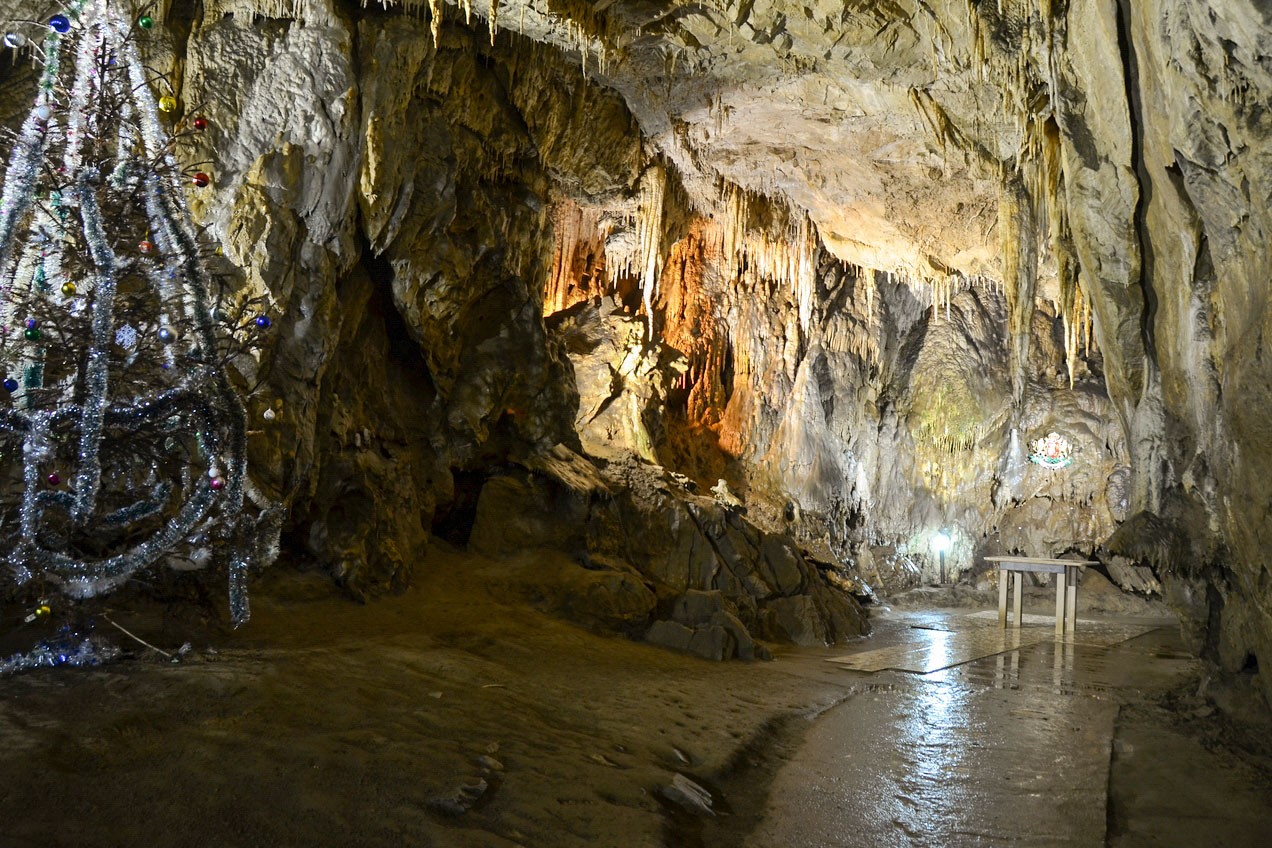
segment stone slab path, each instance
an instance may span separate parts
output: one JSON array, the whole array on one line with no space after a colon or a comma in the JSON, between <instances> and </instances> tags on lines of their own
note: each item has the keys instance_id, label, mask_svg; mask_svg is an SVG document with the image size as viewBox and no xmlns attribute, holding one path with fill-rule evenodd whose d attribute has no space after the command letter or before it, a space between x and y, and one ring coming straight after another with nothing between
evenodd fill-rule
<instances>
[{"instance_id":1,"label":"stone slab path","mask_svg":"<svg viewBox=\"0 0 1272 848\"><path fill-rule=\"evenodd\" d=\"M902 616L878 641L883 645L833 659L846 673L861 678L862 692L817 718L788 762L776 772L763 817L742 842L747 848L909 848L911 846L1272 845L1272 793L1250 782L1230 781L1223 797L1206 801L1201 815L1212 840L1198 843L1195 825L1187 830L1193 841L1176 840L1163 820L1162 800L1144 786L1145 774L1123 768L1117 778L1137 788L1110 793L1118 719L1127 704L1141 704L1149 694L1177 688L1197 672L1196 661L1180 650L1177 628L1151 622L1095 622L1079 629L1078 638L1057 640L1048 623L1028 625L1016 633L981 626L956 612ZM1191 747L1173 761L1169 750L1161 752L1152 763L1154 769L1175 768L1175 786L1198 764ZM1187 798L1176 797L1165 818L1193 819ZM1219 821L1226 798L1240 807L1228 815L1231 827ZM1144 839L1134 836L1142 823Z\"/></svg>"}]
</instances>

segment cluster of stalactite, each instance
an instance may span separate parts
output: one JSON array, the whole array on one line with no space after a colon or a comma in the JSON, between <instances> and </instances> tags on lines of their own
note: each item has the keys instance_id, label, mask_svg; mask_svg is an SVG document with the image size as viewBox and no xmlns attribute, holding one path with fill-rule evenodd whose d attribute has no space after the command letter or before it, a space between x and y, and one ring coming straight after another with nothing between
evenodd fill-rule
<instances>
[{"instance_id":1,"label":"cluster of stalactite","mask_svg":"<svg viewBox=\"0 0 1272 848\"><path fill-rule=\"evenodd\" d=\"M700 218L691 226L688 234L672 246L660 284L659 308L663 319L662 342L685 356L688 367L680 377L679 388L686 393L684 414L689 425L711 428L719 424L729 394L724 374L731 365L727 327L717 318L711 293L706 290L706 279L710 268L719 267L722 259L716 228Z\"/></svg>"},{"instance_id":2,"label":"cluster of stalactite","mask_svg":"<svg viewBox=\"0 0 1272 848\"><path fill-rule=\"evenodd\" d=\"M968 0L967 11L973 36L972 64L983 81L996 81L1004 108L1019 142L1014 158L998 164L1001 183L999 213L1003 280L1008 298L1010 362L1014 398L1018 406L1022 401L1028 357L1029 337L1041 263L1054 260L1059 291L1056 306L1066 328L1066 361L1071 387L1077 371L1079 341L1089 354L1091 346L1093 311L1080 279L1067 221L1062 141L1054 110L1060 96L1058 65L1064 47L1053 0L1041 0L1037 3L1012 0L984 3ZM999 41L1016 39L1010 51L994 42Z\"/></svg>"},{"instance_id":3,"label":"cluster of stalactite","mask_svg":"<svg viewBox=\"0 0 1272 848\"><path fill-rule=\"evenodd\" d=\"M816 227L805 213L792 211L785 205L747 191L733 184L722 184L718 190L723 211L718 229L726 277L741 282L754 283L763 280L771 280L789 287L797 302L801 329L807 331L812 324L816 293L816 273L820 242Z\"/></svg>"},{"instance_id":4,"label":"cluster of stalactite","mask_svg":"<svg viewBox=\"0 0 1272 848\"><path fill-rule=\"evenodd\" d=\"M605 244L609 228L600 209L593 207L582 207L567 198L554 205L551 214L555 239L548 279L544 293L543 311L545 315L553 314L592 297L604 294L608 290L605 257Z\"/></svg>"}]
</instances>

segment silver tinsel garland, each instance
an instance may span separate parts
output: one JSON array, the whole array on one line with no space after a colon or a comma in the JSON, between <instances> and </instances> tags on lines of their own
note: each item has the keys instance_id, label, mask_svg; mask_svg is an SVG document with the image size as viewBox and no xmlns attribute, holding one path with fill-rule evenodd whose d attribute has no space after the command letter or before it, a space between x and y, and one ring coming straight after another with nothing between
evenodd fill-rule
<instances>
[{"instance_id":1,"label":"silver tinsel garland","mask_svg":"<svg viewBox=\"0 0 1272 848\"><path fill-rule=\"evenodd\" d=\"M218 326L212 317L211 286L151 87L154 81L135 50L133 24L104 0L70 0L67 33L51 27L42 47L45 65L35 102L16 137L0 196L0 366L17 385L0 411L0 436L21 444L22 469L20 502L0 527L14 581L47 580L72 597L87 598L110 590L166 556L214 551L228 571L231 615L237 625L249 618L245 579L255 553L257 527L244 513L246 420L244 407L218 358ZM59 339L45 339L37 313L86 327L86 338L68 338L54 320ZM111 231L131 218L146 227L141 255L127 248L136 235ZM147 348L133 323L154 323L161 344ZM63 486L59 473L45 473L52 462L73 462ZM69 73L61 66L64 52L75 56ZM102 101L119 104L109 115L99 108ZM114 541L93 547L97 535ZM74 455L58 448L73 443Z\"/></svg>"}]
</instances>

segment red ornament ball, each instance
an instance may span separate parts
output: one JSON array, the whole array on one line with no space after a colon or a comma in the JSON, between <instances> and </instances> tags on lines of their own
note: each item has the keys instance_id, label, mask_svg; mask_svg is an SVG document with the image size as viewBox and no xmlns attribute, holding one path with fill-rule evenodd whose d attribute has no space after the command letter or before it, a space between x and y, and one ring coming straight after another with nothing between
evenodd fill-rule
<instances>
[{"instance_id":1,"label":"red ornament ball","mask_svg":"<svg viewBox=\"0 0 1272 848\"><path fill-rule=\"evenodd\" d=\"M196 117L192 123L194 129L198 131L203 131L207 129L209 125L209 123L205 117Z\"/></svg>"},{"instance_id":2,"label":"red ornament ball","mask_svg":"<svg viewBox=\"0 0 1272 848\"><path fill-rule=\"evenodd\" d=\"M156 246L150 240L143 240L138 243L138 250L144 254L149 254L153 252Z\"/></svg>"},{"instance_id":3,"label":"red ornament ball","mask_svg":"<svg viewBox=\"0 0 1272 848\"><path fill-rule=\"evenodd\" d=\"M192 180L195 185L199 187L205 187L210 184L210 179L209 175L203 172L198 172L193 176Z\"/></svg>"},{"instance_id":4,"label":"red ornament ball","mask_svg":"<svg viewBox=\"0 0 1272 848\"><path fill-rule=\"evenodd\" d=\"M224 487L225 483L224 479L220 477L215 477L210 480L209 486L214 490L220 490Z\"/></svg>"},{"instance_id":5,"label":"red ornament ball","mask_svg":"<svg viewBox=\"0 0 1272 848\"><path fill-rule=\"evenodd\" d=\"M50 486L57 486L60 484L61 480L60 476L55 472L47 475L47 481Z\"/></svg>"}]
</instances>

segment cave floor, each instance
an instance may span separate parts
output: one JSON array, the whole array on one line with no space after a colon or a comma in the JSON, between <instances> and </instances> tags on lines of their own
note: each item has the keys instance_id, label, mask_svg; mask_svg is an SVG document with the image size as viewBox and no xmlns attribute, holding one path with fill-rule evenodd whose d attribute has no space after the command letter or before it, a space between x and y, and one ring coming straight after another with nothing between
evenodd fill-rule
<instances>
[{"instance_id":1,"label":"cave floor","mask_svg":"<svg viewBox=\"0 0 1272 848\"><path fill-rule=\"evenodd\" d=\"M254 587L254 620L237 633L194 626L172 609L120 604L109 615L154 645L170 650L188 638L194 646L176 665L140 646L130 659L91 669L32 672L0 680L0 847L63 846L491 846L760 846L1163 845L1264 845L1272 826L1272 733L1238 688L1201 696L1201 665L1182 651L1177 630L1150 622L1099 622L1107 632L1135 623L1141 635L1104 645L1048 638L928 673L850 670L830 658L957 640L961 631L985 633L983 621L968 625L967 610L876 614L874 637L834 649L776 649L774 662L715 664L673 654L617 636L591 633L541 613L516 567L439 547L422 562L412 590L365 606L347 601L320 575L277 572Z\"/></svg>"},{"instance_id":2,"label":"cave floor","mask_svg":"<svg viewBox=\"0 0 1272 848\"><path fill-rule=\"evenodd\" d=\"M1030 616L1021 631L998 629L995 613L955 610L897 615L885 620L876 645L835 657L878 672L845 671L865 691L821 716L774 778L762 819L742 844L755 848L786 846L946 846L1010 844L1034 846L1266 846L1272 838L1272 749L1252 737L1266 716L1241 714L1253 725L1225 727L1214 705L1199 692L1199 662L1184 651L1177 624L1153 620L1102 618L1080 620L1078 632L1057 640L1051 616ZM1242 709L1256 710L1253 692L1246 691Z\"/></svg>"}]
</instances>

